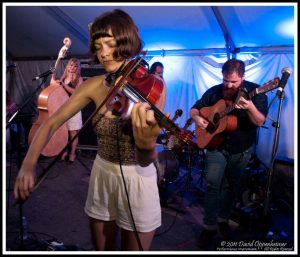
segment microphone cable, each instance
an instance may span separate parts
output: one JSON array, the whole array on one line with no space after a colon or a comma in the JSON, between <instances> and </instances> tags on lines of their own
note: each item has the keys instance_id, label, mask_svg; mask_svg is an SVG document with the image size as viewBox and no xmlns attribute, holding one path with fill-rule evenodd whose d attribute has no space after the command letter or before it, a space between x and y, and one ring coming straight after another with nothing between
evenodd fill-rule
<instances>
[{"instance_id":1,"label":"microphone cable","mask_svg":"<svg viewBox=\"0 0 300 257\"><path fill-rule=\"evenodd\" d=\"M120 118L119 121L117 123L117 143L118 154L120 170L121 171L122 179L124 186L125 191L127 200L130 213L130 214L132 221L136 238L139 246L139 249L142 251L144 251L138 234L135 223L133 215L129 198L128 191L126 186L126 182L124 177L124 173L122 167L121 155L119 141L119 124Z\"/></svg>"}]
</instances>

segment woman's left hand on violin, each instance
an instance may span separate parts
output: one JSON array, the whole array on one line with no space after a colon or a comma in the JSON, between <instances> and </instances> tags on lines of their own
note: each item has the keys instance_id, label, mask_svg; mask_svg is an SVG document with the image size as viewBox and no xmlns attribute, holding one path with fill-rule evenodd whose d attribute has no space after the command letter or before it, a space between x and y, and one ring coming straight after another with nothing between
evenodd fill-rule
<instances>
[{"instance_id":1,"label":"woman's left hand on violin","mask_svg":"<svg viewBox=\"0 0 300 257\"><path fill-rule=\"evenodd\" d=\"M136 146L141 150L151 150L155 149L156 145L156 141L158 136L160 132L160 128L154 116L154 112L150 108L149 103L137 103L133 106L131 114L133 131Z\"/></svg>"}]
</instances>

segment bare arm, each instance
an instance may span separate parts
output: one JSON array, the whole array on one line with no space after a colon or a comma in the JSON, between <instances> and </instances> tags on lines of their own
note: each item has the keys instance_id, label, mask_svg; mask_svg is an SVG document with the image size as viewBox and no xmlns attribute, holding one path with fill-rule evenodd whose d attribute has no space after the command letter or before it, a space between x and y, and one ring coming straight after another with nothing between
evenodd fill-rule
<instances>
[{"instance_id":1,"label":"bare arm","mask_svg":"<svg viewBox=\"0 0 300 257\"><path fill-rule=\"evenodd\" d=\"M80 77L77 84L75 88L74 88L70 86L68 86L70 85L66 83L62 83L62 85L67 92L71 94L73 94L79 87L83 82L83 81L82 77Z\"/></svg>"},{"instance_id":2,"label":"bare arm","mask_svg":"<svg viewBox=\"0 0 300 257\"><path fill-rule=\"evenodd\" d=\"M37 131L32 141L21 167L15 182L14 189L14 194L15 198L21 197L23 199L27 198L34 189L35 177L36 176L35 171L36 165L41 152L44 147L49 141L52 136L57 129L77 112L83 108L90 100L89 96L93 90L89 89L90 87L87 82L84 88L83 86L81 91L79 90L65 103L50 117L43 123Z\"/></svg>"},{"instance_id":3,"label":"bare arm","mask_svg":"<svg viewBox=\"0 0 300 257\"><path fill-rule=\"evenodd\" d=\"M194 120L196 125L200 127L201 129L205 129L208 125L210 123L199 115L199 110L195 108L192 108L190 111L190 117Z\"/></svg>"},{"instance_id":4,"label":"bare arm","mask_svg":"<svg viewBox=\"0 0 300 257\"><path fill-rule=\"evenodd\" d=\"M246 109L250 120L251 120L251 122L257 126L261 126L263 125L265 121L265 117L256 107L251 100L246 100L245 98L241 97L235 107L238 109Z\"/></svg>"}]
</instances>

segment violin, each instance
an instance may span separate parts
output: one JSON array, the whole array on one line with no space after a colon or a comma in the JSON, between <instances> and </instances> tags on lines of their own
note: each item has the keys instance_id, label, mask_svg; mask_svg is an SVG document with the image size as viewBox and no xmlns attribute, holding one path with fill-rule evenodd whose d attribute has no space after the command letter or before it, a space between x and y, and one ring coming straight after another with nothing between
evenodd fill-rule
<instances>
[{"instance_id":1,"label":"violin","mask_svg":"<svg viewBox=\"0 0 300 257\"><path fill-rule=\"evenodd\" d=\"M110 109L119 113L122 119L129 119L133 105L138 102L147 102L150 106L159 125L163 127L173 135L175 135L182 143L190 145L195 145L195 143L189 135L184 135L179 127L171 120L162 113L155 105L159 99L163 90L164 85L162 80L158 78L154 75L149 73L147 62L140 57L137 58L129 62L123 69L120 80L115 85L109 93L108 101L106 102L106 106Z\"/></svg>"},{"instance_id":2,"label":"violin","mask_svg":"<svg viewBox=\"0 0 300 257\"><path fill-rule=\"evenodd\" d=\"M142 58L138 57L127 64L123 69L120 77L115 84L109 91L108 94L99 106L94 111L85 122L80 130L71 140L68 144L71 144L89 124L93 118L105 104L120 114L124 119L128 118L134 103L141 102L147 102L154 112L155 117L159 125L163 127L180 139L183 143L194 146L198 145L188 136L182 136L181 129L171 120L162 113L155 105L159 99L163 90L163 81L154 75L149 73L148 69L146 67L147 63ZM66 149L68 145L62 147L60 153L39 176L35 185L36 189L45 178L50 169L55 163L59 157ZM92 124L92 128L98 123L96 122Z\"/></svg>"}]
</instances>

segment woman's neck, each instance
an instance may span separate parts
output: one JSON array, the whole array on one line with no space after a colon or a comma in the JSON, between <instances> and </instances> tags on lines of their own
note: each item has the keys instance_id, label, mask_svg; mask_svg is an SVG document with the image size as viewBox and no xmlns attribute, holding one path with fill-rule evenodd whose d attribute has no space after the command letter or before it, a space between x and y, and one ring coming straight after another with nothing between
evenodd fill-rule
<instances>
[{"instance_id":1,"label":"woman's neck","mask_svg":"<svg viewBox=\"0 0 300 257\"><path fill-rule=\"evenodd\" d=\"M116 72L112 72L107 75L106 77L106 81L107 81L109 85L114 85L114 84L116 80L120 75L123 69L128 62L129 61L124 60L122 64L120 66Z\"/></svg>"}]
</instances>

